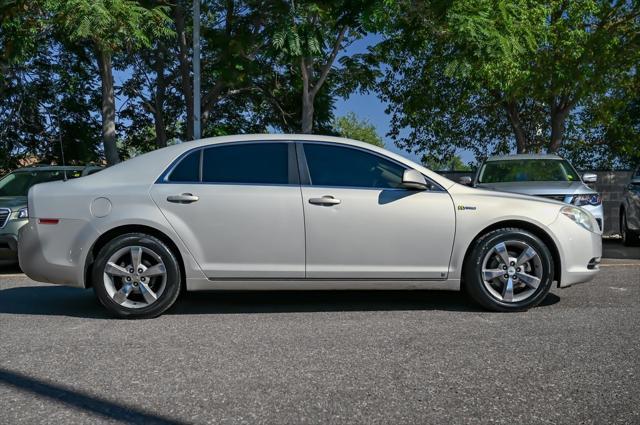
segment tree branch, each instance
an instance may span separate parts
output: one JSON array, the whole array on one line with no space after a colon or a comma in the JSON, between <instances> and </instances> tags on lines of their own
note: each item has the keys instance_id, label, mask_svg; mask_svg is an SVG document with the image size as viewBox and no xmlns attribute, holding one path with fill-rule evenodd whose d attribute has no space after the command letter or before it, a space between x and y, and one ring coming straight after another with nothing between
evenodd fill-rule
<instances>
[{"instance_id":1,"label":"tree branch","mask_svg":"<svg viewBox=\"0 0 640 425\"><path fill-rule=\"evenodd\" d=\"M324 83L336 57L341 47L344 38L349 27L344 25L340 31L336 40L333 47L332 51L320 71L320 75L318 80L311 90L311 95L315 96Z\"/></svg>"}]
</instances>

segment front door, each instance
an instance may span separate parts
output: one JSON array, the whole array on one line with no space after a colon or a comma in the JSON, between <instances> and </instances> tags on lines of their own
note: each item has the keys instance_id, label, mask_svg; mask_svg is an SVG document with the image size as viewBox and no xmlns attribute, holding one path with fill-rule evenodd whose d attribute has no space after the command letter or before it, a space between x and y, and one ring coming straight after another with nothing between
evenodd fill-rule
<instances>
[{"instance_id":1,"label":"front door","mask_svg":"<svg viewBox=\"0 0 640 425\"><path fill-rule=\"evenodd\" d=\"M309 179L302 187L305 216L307 257L306 277L311 278L345 279L443 279L447 277L455 230L455 212L452 200L447 192L434 186L432 190L417 191L402 188L401 181L405 166L367 150L321 143L304 143L304 157Z\"/></svg>"}]
</instances>

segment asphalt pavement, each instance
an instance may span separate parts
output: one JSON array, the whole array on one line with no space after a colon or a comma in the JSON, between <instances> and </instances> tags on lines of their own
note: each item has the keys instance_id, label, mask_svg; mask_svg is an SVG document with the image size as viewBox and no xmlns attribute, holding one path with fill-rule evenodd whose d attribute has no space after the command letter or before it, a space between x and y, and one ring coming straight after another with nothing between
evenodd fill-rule
<instances>
[{"instance_id":1,"label":"asphalt pavement","mask_svg":"<svg viewBox=\"0 0 640 425\"><path fill-rule=\"evenodd\" d=\"M36 283L10 269L0 276L0 423L240 423L291 424L320 423L352 424L361 423L636 424L640 423L640 260L607 260L595 281L565 289L554 289L541 306L524 313L500 314L481 311L457 292L336 292L198 293L185 295L174 309L157 319L141 321L111 320L90 291Z\"/></svg>"}]
</instances>

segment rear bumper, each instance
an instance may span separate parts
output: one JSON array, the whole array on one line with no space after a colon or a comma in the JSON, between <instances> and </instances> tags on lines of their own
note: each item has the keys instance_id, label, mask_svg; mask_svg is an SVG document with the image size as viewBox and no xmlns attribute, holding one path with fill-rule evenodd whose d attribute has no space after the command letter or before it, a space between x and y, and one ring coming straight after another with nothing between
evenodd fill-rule
<instances>
[{"instance_id":1,"label":"rear bumper","mask_svg":"<svg viewBox=\"0 0 640 425\"><path fill-rule=\"evenodd\" d=\"M44 224L38 224L37 219L31 219L19 231L18 255L21 268L27 276L36 281L79 287L85 287L83 266L87 251L86 242L95 240L99 234L87 221L63 219L56 225Z\"/></svg>"},{"instance_id":2,"label":"rear bumper","mask_svg":"<svg viewBox=\"0 0 640 425\"><path fill-rule=\"evenodd\" d=\"M572 221L561 213L559 216L549 227L557 239L556 242L561 260L561 273L559 281L559 287L567 287L575 284L588 282L594 278L599 272L599 264L602 254L602 239L601 234L588 231Z\"/></svg>"}]
</instances>

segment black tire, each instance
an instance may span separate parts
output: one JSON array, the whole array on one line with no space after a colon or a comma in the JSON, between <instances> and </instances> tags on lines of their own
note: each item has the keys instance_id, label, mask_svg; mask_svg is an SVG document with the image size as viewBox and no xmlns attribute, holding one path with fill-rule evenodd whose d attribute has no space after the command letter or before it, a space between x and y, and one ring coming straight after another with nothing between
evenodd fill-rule
<instances>
[{"instance_id":1,"label":"black tire","mask_svg":"<svg viewBox=\"0 0 640 425\"><path fill-rule=\"evenodd\" d=\"M502 312L524 311L537 305L544 300L550 290L554 277L554 268L553 257L549 249L543 241L535 235L525 230L517 228L502 228L490 232L482 236L475 241L463 267L463 287L468 295L476 302L487 310ZM515 242L524 242L536 251L540 260L541 273L540 282L537 288L524 300L508 302L495 298L485 286L482 274L483 261L487 255L494 247L502 242Z\"/></svg>"},{"instance_id":2,"label":"black tire","mask_svg":"<svg viewBox=\"0 0 640 425\"><path fill-rule=\"evenodd\" d=\"M130 233L116 237L105 245L99 252L93 265L92 276L92 282L95 294L101 303L116 317L130 319L140 319L157 317L173 305L181 292L181 275L179 263L174 252L163 242L156 237L141 233ZM132 246L137 246L151 250L160 257L164 265L166 277L163 291L152 304L140 308L131 308L118 304L109 294L105 285L105 268L110 257L120 250Z\"/></svg>"},{"instance_id":3,"label":"black tire","mask_svg":"<svg viewBox=\"0 0 640 425\"><path fill-rule=\"evenodd\" d=\"M622 210L620 217L620 227L622 239L623 246L640 246L640 233L632 230L628 228L628 225L626 215L626 211Z\"/></svg>"}]
</instances>

